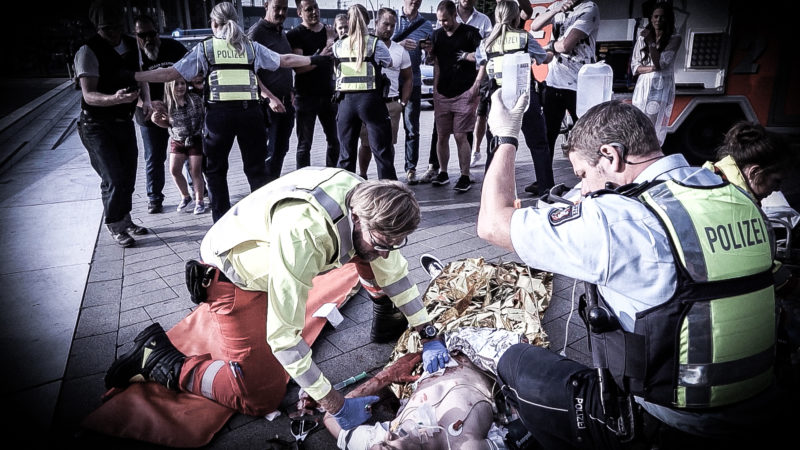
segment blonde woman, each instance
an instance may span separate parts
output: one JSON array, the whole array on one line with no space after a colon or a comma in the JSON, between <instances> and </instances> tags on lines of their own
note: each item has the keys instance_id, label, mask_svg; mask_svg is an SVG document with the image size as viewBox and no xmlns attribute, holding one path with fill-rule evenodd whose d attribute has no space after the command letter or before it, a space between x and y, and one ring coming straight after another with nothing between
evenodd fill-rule
<instances>
[{"instance_id":1,"label":"blonde woman","mask_svg":"<svg viewBox=\"0 0 800 450\"><path fill-rule=\"evenodd\" d=\"M475 56L477 64L486 64L486 81L489 85L481 89L490 100L491 95L502 83L502 66L503 56L507 54L525 52L538 64L544 63L547 53L529 33L519 28L520 10L517 2L500 0L495 9L495 24L489 36L481 42ZM545 121L532 73L529 80L530 86L530 106L523 116L522 131L533 161L536 178L536 182L524 189L531 194L546 193L554 184L552 161L547 141ZM491 151L487 156L486 165L487 170L492 158ZM487 132L487 139L492 140L492 131L490 128Z\"/></svg>"},{"instance_id":2,"label":"blonde woman","mask_svg":"<svg viewBox=\"0 0 800 450\"><path fill-rule=\"evenodd\" d=\"M379 179L397 179L394 163L394 150L391 139L391 124L387 108L383 96L385 82L381 73L381 67L392 67L392 59L388 49L384 43L375 36L368 33L367 24L369 20L367 9L362 5L356 4L348 8L348 29L346 37L337 41L333 47L337 95L341 98L338 108L337 123L339 140L341 147L338 166L355 173L357 158L357 145L363 123L367 128L370 148L375 157Z\"/></svg>"},{"instance_id":3,"label":"blonde woman","mask_svg":"<svg viewBox=\"0 0 800 450\"><path fill-rule=\"evenodd\" d=\"M217 221L231 208L227 182L228 157L235 138L238 142L242 156L243 168L251 190L256 190L268 181L268 171L265 162L267 158L267 138L262 109L259 104L261 97L268 97L268 92L258 81L256 73L259 69L274 71L280 67L302 67L330 57L322 56L309 57L292 54L279 54L258 43L249 40L239 24L236 9L231 2L217 3L210 14L213 37L206 39L171 67L135 73L136 81L166 82L180 78L191 80L200 73L206 77L208 105L204 124L203 147L206 160L206 173L213 222ZM241 66L247 67L243 77Z\"/></svg>"}]
</instances>

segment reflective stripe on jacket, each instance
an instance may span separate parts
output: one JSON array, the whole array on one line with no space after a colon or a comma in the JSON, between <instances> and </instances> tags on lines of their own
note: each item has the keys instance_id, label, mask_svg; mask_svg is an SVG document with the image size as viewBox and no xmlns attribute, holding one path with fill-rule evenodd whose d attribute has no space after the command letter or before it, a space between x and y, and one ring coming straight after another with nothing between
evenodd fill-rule
<instances>
[{"instance_id":1,"label":"reflective stripe on jacket","mask_svg":"<svg viewBox=\"0 0 800 450\"><path fill-rule=\"evenodd\" d=\"M350 47L350 36L338 41L334 44L333 51L335 60L336 86L336 90L342 92L348 92L369 91L377 89L377 81L380 77L380 70L374 59L374 54L378 40L376 36L368 35L365 44L366 54L359 66L357 56Z\"/></svg>"},{"instance_id":2,"label":"reflective stripe on jacket","mask_svg":"<svg viewBox=\"0 0 800 450\"><path fill-rule=\"evenodd\" d=\"M488 60L486 68L486 72L490 80L495 80L498 86L502 86L502 77L503 55L511 53L527 52L528 46L528 33L524 31L508 30L505 34L500 36L492 43L491 48L487 49L487 56Z\"/></svg>"},{"instance_id":3,"label":"reflective stripe on jacket","mask_svg":"<svg viewBox=\"0 0 800 450\"><path fill-rule=\"evenodd\" d=\"M208 101L246 101L259 99L259 87L254 69L255 51L251 42L246 43L243 54L239 52L225 40L213 37L202 42L204 53L209 65L209 73L207 78L209 93Z\"/></svg>"},{"instance_id":4,"label":"reflective stripe on jacket","mask_svg":"<svg viewBox=\"0 0 800 450\"><path fill-rule=\"evenodd\" d=\"M736 186L726 182L717 186L689 186L671 180L656 183L637 196L661 221L669 237L677 267L677 290L668 302L637 314L634 331L629 333L619 329L591 336L594 365L608 368L620 387L650 402L674 408L711 408L735 403L752 397L772 384L776 342L774 286L771 273L773 249L771 233L762 212L749 196Z\"/></svg>"}]
</instances>

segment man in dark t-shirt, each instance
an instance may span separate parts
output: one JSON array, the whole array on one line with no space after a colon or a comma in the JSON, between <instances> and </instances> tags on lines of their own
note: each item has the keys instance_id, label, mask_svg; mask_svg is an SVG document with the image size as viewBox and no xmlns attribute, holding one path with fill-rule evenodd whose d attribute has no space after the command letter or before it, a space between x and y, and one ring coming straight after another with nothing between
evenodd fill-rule
<instances>
[{"instance_id":1,"label":"man in dark t-shirt","mask_svg":"<svg viewBox=\"0 0 800 450\"><path fill-rule=\"evenodd\" d=\"M336 122L336 105L331 102L334 91L333 61L330 60L324 64L295 68L295 107L297 118L297 134L298 142L296 160L298 169L311 165L310 154L316 119L320 121L327 140L326 167L336 167L339 157L339 146ZM303 23L286 33L288 40L294 53L309 56L320 53L327 47L332 45L335 33L320 22L320 11L316 0L296 0L297 12Z\"/></svg>"},{"instance_id":2,"label":"man in dark t-shirt","mask_svg":"<svg viewBox=\"0 0 800 450\"><path fill-rule=\"evenodd\" d=\"M146 188L148 199L148 212L151 214L163 212L163 190L165 183L165 165L169 135L167 129L155 125L149 118L144 115L141 107L137 107L135 113L135 119L140 129L142 137L146 167ZM182 58L187 52L186 46L177 41L169 38L160 38L154 20L146 15L136 16L134 29L139 45L142 62L142 70L150 70L163 67L168 67ZM164 83L149 83L151 101L160 101L164 99Z\"/></svg>"},{"instance_id":3,"label":"man in dark t-shirt","mask_svg":"<svg viewBox=\"0 0 800 450\"><path fill-rule=\"evenodd\" d=\"M268 139L267 143L268 153L267 164L268 180L272 181L281 176L284 159L288 151L290 137L294 127L295 111L293 104L292 85L292 73L290 68L280 68L274 71L260 69L257 74L261 82L268 90L269 104L265 112L269 120ZM264 4L265 12L265 17L252 26L249 31L249 38L280 54L292 53L292 48L282 27L288 10L288 0L265 0Z\"/></svg>"},{"instance_id":4,"label":"man in dark t-shirt","mask_svg":"<svg viewBox=\"0 0 800 450\"><path fill-rule=\"evenodd\" d=\"M449 140L452 133L456 141L461 174L454 187L458 192L465 192L470 189L471 181L469 168L471 147L468 138L475 125L480 81L484 74L484 68L476 69L474 54L481 41L480 31L471 25L458 23L455 3L449 0L445 0L439 3L437 10L437 18L442 27L434 31L432 38L432 54L434 58L434 110L435 122L438 134L437 145L437 153L440 165L439 172L432 184L440 186L449 183L449 176L447 172L450 154Z\"/></svg>"}]
</instances>

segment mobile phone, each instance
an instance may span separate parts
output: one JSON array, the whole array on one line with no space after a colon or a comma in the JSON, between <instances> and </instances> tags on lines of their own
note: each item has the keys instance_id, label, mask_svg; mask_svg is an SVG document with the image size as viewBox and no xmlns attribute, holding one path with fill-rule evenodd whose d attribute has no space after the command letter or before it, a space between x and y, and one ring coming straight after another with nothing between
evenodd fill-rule
<instances>
[{"instance_id":1,"label":"mobile phone","mask_svg":"<svg viewBox=\"0 0 800 450\"><path fill-rule=\"evenodd\" d=\"M124 92L127 93L131 93L136 92L139 90L138 86L129 86L125 88Z\"/></svg>"}]
</instances>

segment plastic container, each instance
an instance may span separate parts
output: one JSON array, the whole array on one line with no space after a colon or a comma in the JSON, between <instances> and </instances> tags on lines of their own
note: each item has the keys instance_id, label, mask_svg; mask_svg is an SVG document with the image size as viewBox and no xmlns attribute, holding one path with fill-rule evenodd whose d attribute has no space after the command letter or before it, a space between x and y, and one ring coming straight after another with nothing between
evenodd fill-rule
<instances>
[{"instance_id":1,"label":"plastic container","mask_svg":"<svg viewBox=\"0 0 800 450\"><path fill-rule=\"evenodd\" d=\"M612 95L613 69L603 61L592 64L584 64L578 72L577 87L576 113L580 117L589 109L593 106L606 101L611 100Z\"/></svg>"},{"instance_id":2,"label":"plastic container","mask_svg":"<svg viewBox=\"0 0 800 450\"><path fill-rule=\"evenodd\" d=\"M514 53L503 55L501 97L504 105L509 109L514 107L519 97L530 89L531 71L530 66L531 62L530 55L526 52ZM527 110L528 106L527 104L524 109Z\"/></svg>"}]
</instances>

